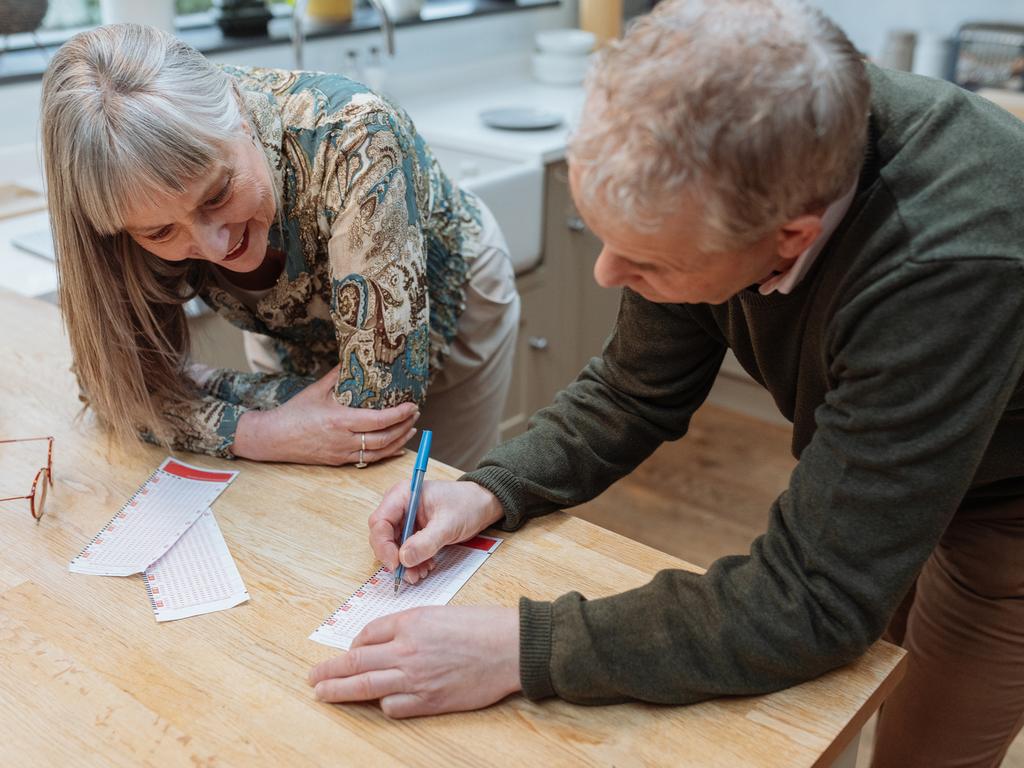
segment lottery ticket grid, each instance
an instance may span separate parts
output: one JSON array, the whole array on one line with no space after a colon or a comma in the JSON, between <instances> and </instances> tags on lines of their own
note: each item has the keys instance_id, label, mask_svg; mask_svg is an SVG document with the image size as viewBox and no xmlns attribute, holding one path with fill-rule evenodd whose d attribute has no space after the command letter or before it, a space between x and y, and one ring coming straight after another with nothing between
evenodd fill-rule
<instances>
[{"instance_id":1,"label":"lottery ticket grid","mask_svg":"<svg viewBox=\"0 0 1024 768\"><path fill-rule=\"evenodd\" d=\"M144 572L142 576L153 612L158 622L180 619L230 608L248 600L249 596L212 511L207 509L166 554Z\"/></svg>"},{"instance_id":2,"label":"lottery ticket grid","mask_svg":"<svg viewBox=\"0 0 1024 768\"><path fill-rule=\"evenodd\" d=\"M502 539L478 535L469 541L446 547L435 557L436 568L427 578L414 585L403 584L398 597L393 593L394 576L382 566L310 635L309 639L322 644L347 650L361 629L376 618L419 606L447 604L496 548Z\"/></svg>"},{"instance_id":3,"label":"lottery ticket grid","mask_svg":"<svg viewBox=\"0 0 1024 768\"><path fill-rule=\"evenodd\" d=\"M93 575L126 576L141 573L165 554L235 478L239 472L212 472L167 458L160 466L69 564L70 572Z\"/></svg>"}]
</instances>

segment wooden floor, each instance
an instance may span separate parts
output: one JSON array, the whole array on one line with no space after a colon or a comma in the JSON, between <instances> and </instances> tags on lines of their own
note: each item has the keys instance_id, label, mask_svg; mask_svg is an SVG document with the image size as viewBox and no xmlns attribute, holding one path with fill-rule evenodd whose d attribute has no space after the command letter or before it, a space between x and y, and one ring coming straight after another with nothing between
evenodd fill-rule
<instances>
[{"instance_id":1,"label":"wooden floor","mask_svg":"<svg viewBox=\"0 0 1024 768\"><path fill-rule=\"evenodd\" d=\"M752 540L765 530L770 504L788 486L788 478L796 463L789 452L790 430L711 405L705 405L694 417L686 438L662 446L632 474L612 486L599 498L572 511L590 521L704 567L723 555L746 553Z\"/></svg>"},{"instance_id":2,"label":"wooden floor","mask_svg":"<svg viewBox=\"0 0 1024 768\"><path fill-rule=\"evenodd\" d=\"M599 498L574 510L580 517L704 567L722 555L748 553L751 541L765 530L770 504L787 485L789 476L796 463L789 451L790 429L716 406L707 404L694 416L689 433L683 440L662 446L631 475L615 484ZM1002 768L1024 768L1024 733L1015 742ZM857 768L868 766L873 721L865 731Z\"/></svg>"}]
</instances>

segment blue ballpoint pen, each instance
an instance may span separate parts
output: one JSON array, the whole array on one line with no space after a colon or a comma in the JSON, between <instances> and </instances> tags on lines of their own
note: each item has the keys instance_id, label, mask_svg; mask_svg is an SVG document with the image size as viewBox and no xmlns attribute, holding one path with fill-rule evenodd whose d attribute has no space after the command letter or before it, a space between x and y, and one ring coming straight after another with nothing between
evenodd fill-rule
<instances>
[{"instance_id":1,"label":"blue ballpoint pen","mask_svg":"<svg viewBox=\"0 0 1024 768\"><path fill-rule=\"evenodd\" d=\"M417 453L411 484L411 493L409 505L407 510L399 548L403 545L412 533L420 500L423 480L429 458L432 435L431 430L423 430ZM395 573L394 592L397 596L405 568L400 560Z\"/></svg>"}]
</instances>

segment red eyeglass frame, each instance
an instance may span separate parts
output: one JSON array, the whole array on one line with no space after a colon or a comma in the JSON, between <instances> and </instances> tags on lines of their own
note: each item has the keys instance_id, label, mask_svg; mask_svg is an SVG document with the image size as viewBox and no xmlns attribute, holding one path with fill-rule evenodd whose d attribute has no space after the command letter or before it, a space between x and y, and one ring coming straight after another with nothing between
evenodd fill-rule
<instances>
[{"instance_id":1,"label":"red eyeglass frame","mask_svg":"<svg viewBox=\"0 0 1024 768\"><path fill-rule=\"evenodd\" d=\"M39 469L34 478L30 492L27 496L18 496L0 499L0 502L28 499L30 504L30 513L37 522L42 518L45 501L45 488L38 511L35 502L37 486L41 478L51 489L53 485L52 470L52 461L54 436L13 439L0 439L0 444L6 444L46 440L48 441L48 452L47 465Z\"/></svg>"}]
</instances>

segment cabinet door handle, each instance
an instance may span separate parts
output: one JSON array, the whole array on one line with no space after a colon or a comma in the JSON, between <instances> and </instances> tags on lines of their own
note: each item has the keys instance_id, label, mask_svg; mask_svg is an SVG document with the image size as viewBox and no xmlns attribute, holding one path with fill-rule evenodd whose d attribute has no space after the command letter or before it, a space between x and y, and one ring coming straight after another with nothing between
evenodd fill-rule
<instances>
[{"instance_id":1,"label":"cabinet door handle","mask_svg":"<svg viewBox=\"0 0 1024 768\"><path fill-rule=\"evenodd\" d=\"M582 232L586 230L586 225L580 216L569 216L566 223L569 230L575 232Z\"/></svg>"},{"instance_id":2,"label":"cabinet door handle","mask_svg":"<svg viewBox=\"0 0 1024 768\"><path fill-rule=\"evenodd\" d=\"M549 345L548 339L544 337L532 336L528 338L528 344L531 349L543 351L547 349Z\"/></svg>"}]
</instances>

